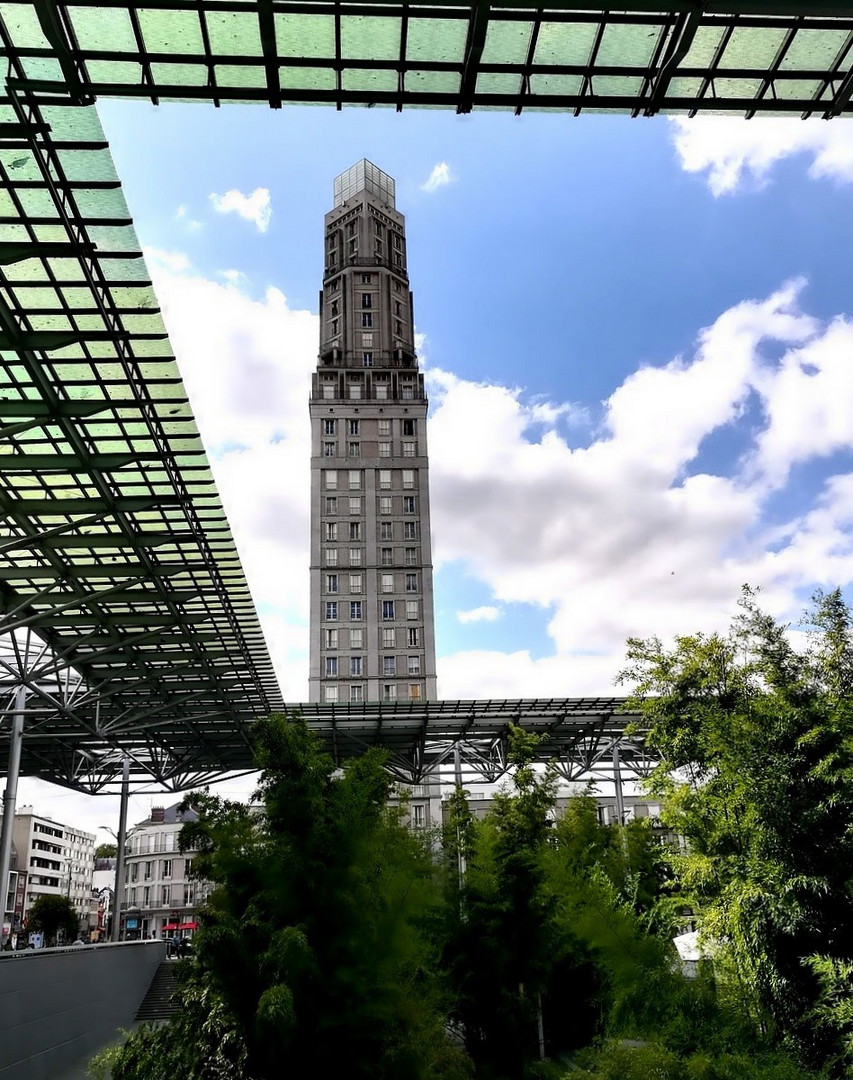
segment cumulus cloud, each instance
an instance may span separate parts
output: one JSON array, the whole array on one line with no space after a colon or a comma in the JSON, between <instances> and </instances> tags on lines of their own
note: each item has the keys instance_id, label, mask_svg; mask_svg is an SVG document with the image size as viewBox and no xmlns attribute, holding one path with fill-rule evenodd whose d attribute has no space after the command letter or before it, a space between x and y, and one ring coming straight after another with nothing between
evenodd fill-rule
<instances>
[{"instance_id":1,"label":"cumulus cloud","mask_svg":"<svg viewBox=\"0 0 853 1080\"><path fill-rule=\"evenodd\" d=\"M853 130L843 121L802 120L785 118L753 119L746 123L741 117L705 117L695 118L675 117L670 120L672 137L682 168L689 172L706 174L708 185L715 196L734 193L750 183L759 188L767 184L774 165L794 155L802 154L810 158L809 175L815 178L828 178L843 183L853 182Z\"/></svg>"},{"instance_id":2,"label":"cumulus cloud","mask_svg":"<svg viewBox=\"0 0 853 1080\"><path fill-rule=\"evenodd\" d=\"M727 626L742 582L763 586L766 606L780 613L799 613L801 591L811 586L852 581L853 540L845 529L853 474L827 478L798 517L772 524L769 515L794 466L853 448L853 427L844 421L853 400L853 378L846 374L853 324L844 317L822 324L799 309L803 283L796 280L765 299L738 303L699 334L691 353L634 372L608 397L598 435L573 448L554 426L531 432L531 407L515 389L471 383L435 368L429 376L434 409L430 432L432 509L438 566L456 559L500 601L539 604L546 616L556 658L520 660L518 654L465 654L464 676L451 657L440 665L441 692L470 687L471 679L492 683L495 669L520 692L529 693L537 681L541 690L562 679L562 693L605 691L619 667L627 636ZM703 448L710 435L735 431L749 449L717 469L703 462Z\"/></svg>"},{"instance_id":3,"label":"cumulus cloud","mask_svg":"<svg viewBox=\"0 0 853 1080\"><path fill-rule=\"evenodd\" d=\"M242 218L255 224L258 232L265 233L269 226L272 214L270 191L266 188L258 187L251 194L247 195L236 189L231 189L223 195L211 193L209 198L215 210L220 213L235 213Z\"/></svg>"},{"instance_id":4,"label":"cumulus cloud","mask_svg":"<svg viewBox=\"0 0 853 1080\"><path fill-rule=\"evenodd\" d=\"M464 611L457 611L457 618L459 622L464 624L487 621L490 622L496 621L500 616L500 610L494 606L481 606L476 608Z\"/></svg>"},{"instance_id":5,"label":"cumulus cloud","mask_svg":"<svg viewBox=\"0 0 853 1080\"><path fill-rule=\"evenodd\" d=\"M181 222L188 231L196 231L202 228L202 223L191 216L188 208L184 203L177 208L174 215L176 221Z\"/></svg>"},{"instance_id":6,"label":"cumulus cloud","mask_svg":"<svg viewBox=\"0 0 853 1080\"><path fill-rule=\"evenodd\" d=\"M449 165L445 162L440 162L434 166L428 178L421 186L422 190L428 193L432 193L444 186L446 186L453 182L455 178L452 174Z\"/></svg>"}]
</instances>

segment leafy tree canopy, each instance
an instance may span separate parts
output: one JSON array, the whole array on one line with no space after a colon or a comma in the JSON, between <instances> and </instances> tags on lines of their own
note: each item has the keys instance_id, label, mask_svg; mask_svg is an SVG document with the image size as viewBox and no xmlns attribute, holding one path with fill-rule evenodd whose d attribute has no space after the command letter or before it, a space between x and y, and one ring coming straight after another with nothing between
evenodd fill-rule
<instances>
[{"instance_id":1,"label":"leafy tree canopy","mask_svg":"<svg viewBox=\"0 0 853 1080\"><path fill-rule=\"evenodd\" d=\"M816 595L807 617L805 647L795 650L788 630L759 609L754 592L744 589L740 614L728 634L682 636L668 649L656 638L629 641L630 665L622 677L633 684L651 745L661 757L652 787L664 801L667 821L688 843L674 863L683 894L699 917L703 934L718 952L717 971L729 970L728 990L752 1017L757 1028L794 1045L806 1060L845 1069L845 1032L831 1019L841 1015L838 972L847 971L853 958L853 704L853 637L850 611L839 591Z\"/></svg>"},{"instance_id":2,"label":"leafy tree canopy","mask_svg":"<svg viewBox=\"0 0 853 1080\"><path fill-rule=\"evenodd\" d=\"M29 910L27 917L27 930L31 932L42 932L48 942L55 942L61 930L67 942L75 939L78 927L78 919L73 905L69 899L63 896L43 894L37 897Z\"/></svg>"}]
</instances>

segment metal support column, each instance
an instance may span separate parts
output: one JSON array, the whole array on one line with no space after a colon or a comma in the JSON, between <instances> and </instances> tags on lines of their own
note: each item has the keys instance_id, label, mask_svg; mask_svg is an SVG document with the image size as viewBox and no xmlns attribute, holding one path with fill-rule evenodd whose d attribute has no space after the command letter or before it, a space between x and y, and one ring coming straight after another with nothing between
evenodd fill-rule
<instances>
[{"instance_id":1,"label":"metal support column","mask_svg":"<svg viewBox=\"0 0 853 1080\"><path fill-rule=\"evenodd\" d=\"M614 788L617 818L620 825L624 825L625 822L624 817L625 813L621 773L620 762L619 747L619 743L614 743L612 752L613 770Z\"/></svg>"},{"instance_id":2,"label":"metal support column","mask_svg":"<svg viewBox=\"0 0 853 1080\"><path fill-rule=\"evenodd\" d=\"M12 726L10 740L7 780L3 798L3 819L0 834L0 910L0 921L5 915L5 907L8 890L18 779L19 775L23 734L26 697L26 688L22 684L16 690L14 710L12 714Z\"/></svg>"},{"instance_id":3,"label":"metal support column","mask_svg":"<svg viewBox=\"0 0 853 1080\"><path fill-rule=\"evenodd\" d=\"M123 764L119 825L117 843L116 875L113 902L113 919L111 931L111 939L114 943L120 940L121 909L124 895L125 855L129 785L130 760L128 756L124 755Z\"/></svg>"}]
</instances>

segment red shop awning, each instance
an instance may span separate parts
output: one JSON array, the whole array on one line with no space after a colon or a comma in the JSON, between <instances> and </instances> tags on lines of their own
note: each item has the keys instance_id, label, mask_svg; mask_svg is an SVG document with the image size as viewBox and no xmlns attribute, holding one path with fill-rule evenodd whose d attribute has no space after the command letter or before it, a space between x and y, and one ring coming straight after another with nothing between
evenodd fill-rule
<instances>
[{"instance_id":1,"label":"red shop awning","mask_svg":"<svg viewBox=\"0 0 853 1080\"><path fill-rule=\"evenodd\" d=\"M181 923L177 928L179 930L196 930L198 925L196 921Z\"/></svg>"},{"instance_id":2,"label":"red shop awning","mask_svg":"<svg viewBox=\"0 0 853 1080\"><path fill-rule=\"evenodd\" d=\"M179 929L178 924L172 923L170 924L166 924L161 927L161 931L170 931Z\"/></svg>"}]
</instances>

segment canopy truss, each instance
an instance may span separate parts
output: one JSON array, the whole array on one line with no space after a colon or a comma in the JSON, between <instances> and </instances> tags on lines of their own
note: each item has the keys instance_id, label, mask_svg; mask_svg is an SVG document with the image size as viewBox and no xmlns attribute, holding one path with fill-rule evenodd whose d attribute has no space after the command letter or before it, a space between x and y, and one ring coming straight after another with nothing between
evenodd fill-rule
<instances>
[{"instance_id":1,"label":"canopy truss","mask_svg":"<svg viewBox=\"0 0 853 1080\"><path fill-rule=\"evenodd\" d=\"M17 685L28 688L21 771L96 791L120 775L122 751L130 756L132 778L180 787L247 759L247 725L283 704L234 543L207 462L94 105L71 105L67 96L39 100L31 91L10 89L0 104L0 641L0 689L8 687L7 713L12 710ZM21 72L21 60L12 59L12 74Z\"/></svg>"},{"instance_id":2,"label":"canopy truss","mask_svg":"<svg viewBox=\"0 0 853 1080\"><path fill-rule=\"evenodd\" d=\"M560 3L427 0L415 5L399 0L153 0L3 0L6 46L20 62L12 85L41 94L60 93L81 104L102 95L160 100L258 101L276 108L295 102L391 106L444 106L465 114L474 108L547 109L618 112L649 116L659 112L733 112L748 116L779 113L831 117L849 113L853 78L853 4L839 0L640 0L618 6L592 2Z\"/></svg>"},{"instance_id":3,"label":"canopy truss","mask_svg":"<svg viewBox=\"0 0 853 1080\"><path fill-rule=\"evenodd\" d=\"M543 737L538 749L538 761L552 761L565 781L595 780L612 781L617 767L623 780L647 776L655 764L644 745L638 715L627 711L626 698L592 698L409 702L351 704L305 704L291 708L301 713L338 764L377 745L389 751L388 769L398 780L416 785L438 772L452 772L457 751L464 777L494 783L506 773L509 732L512 724Z\"/></svg>"}]
</instances>

